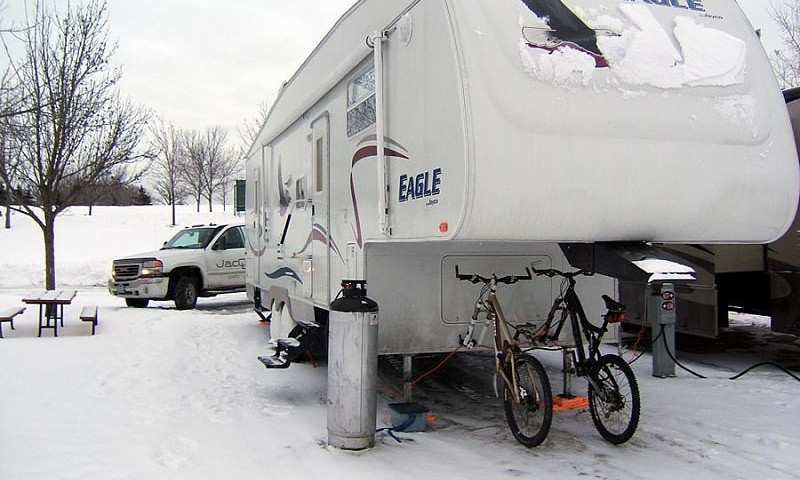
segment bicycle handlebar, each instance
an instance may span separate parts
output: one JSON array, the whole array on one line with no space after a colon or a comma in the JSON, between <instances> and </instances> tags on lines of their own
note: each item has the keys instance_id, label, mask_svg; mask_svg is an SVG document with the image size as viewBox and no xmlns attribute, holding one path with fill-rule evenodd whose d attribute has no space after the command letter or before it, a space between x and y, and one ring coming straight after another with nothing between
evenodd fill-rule
<instances>
[{"instance_id":1,"label":"bicycle handlebar","mask_svg":"<svg viewBox=\"0 0 800 480\"><path fill-rule=\"evenodd\" d=\"M481 283L488 284L493 281L496 283L512 284L522 280L532 280L532 275L530 269L525 266L526 275L511 275L500 277L499 278L493 273L490 278L485 277L475 274L463 274L459 273L459 268L457 264L455 267L455 276L460 280L465 281L463 280L469 281L474 284Z\"/></svg>"},{"instance_id":2,"label":"bicycle handlebar","mask_svg":"<svg viewBox=\"0 0 800 480\"><path fill-rule=\"evenodd\" d=\"M533 272L537 276L548 276L546 277L560 276L566 278L573 278L580 275L592 276L596 273L592 270L586 269L581 269L576 271L570 272L565 272L555 269L545 269L541 270L531 267Z\"/></svg>"}]
</instances>

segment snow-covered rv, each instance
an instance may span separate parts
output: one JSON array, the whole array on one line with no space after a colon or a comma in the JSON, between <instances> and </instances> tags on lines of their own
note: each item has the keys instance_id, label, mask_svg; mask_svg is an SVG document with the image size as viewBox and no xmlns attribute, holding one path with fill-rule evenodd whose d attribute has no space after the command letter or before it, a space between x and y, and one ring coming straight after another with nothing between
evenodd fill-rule
<instances>
[{"instance_id":1,"label":"snow-covered rv","mask_svg":"<svg viewBox=\"0 0 800 480\"><path fill-rule=\"evenodd\" d=\"M798 167L793 136L784 102L758 38L734 0L361 0L345 13L280 92L247 158L247 291L257 308L272 310L272 337L295 336L325 327L329 306L344 279L367 280L368 295L380 305L379 352L410 354L454 349L472 311L476 287L458 283L453 270L505 274L524 273L525 266L564 268L581 261L593 263L602 274L580 281L591 314L600 315L599 293L613 293L624 268L610 267L615 250L629 260L645 242L686 243L767 243L783 235L794 217L798 195ZM499 291L514 321L543 319L559 284L537 277Z\"/></svg>"}]
</instances>

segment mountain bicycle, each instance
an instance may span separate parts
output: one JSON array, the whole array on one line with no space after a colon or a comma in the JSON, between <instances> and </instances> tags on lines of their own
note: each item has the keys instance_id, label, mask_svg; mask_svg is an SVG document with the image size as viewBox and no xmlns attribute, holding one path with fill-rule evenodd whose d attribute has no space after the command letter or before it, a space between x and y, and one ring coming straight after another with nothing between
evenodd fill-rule
<instances>
[{"instance_id":1,"label":"mountain bicycle","mask_svg":"<svg viewBox=\"0 0 800 480\"><path fill-rule=\"evenodd\" d=\"M474 274L461 274L456 264L455 275L460 280L483 285L475 303L474 310L466 336L460 338L461 345L468 348L476 347L480 341L474 337L476 325L480 324L479 315L485 314L481 338L490 324L494 335L495 366L497 374L503 381L503 392L502 396L506 419L512 434L519 443L527 447L533 447L542 443L547 437L552 420L552 396L549 381L542 365L536 358L523 352L520 347L520 342L514 339L511 332L515 327L507 321L496 293L498 284L510 285L522 280L532 280L531 272L526 268L527 274L523 276L508 276L498 277L493 273L489 278Z\"/></svg>"},{"instance_id":2,"label":"mountain bicycle","mask_svg":"<svg viewBox=\"0 0 800 480\"><path fill-rule=\"evenodd\" d=\"M589 322L575 289L576 277L594 275L593 271L583 270L564 272L554 269L539 270L532 267L535 276L562 277L561 293L554 301L545 322L535 328L518 328L515 335L516 342L523 336L527 341L531 349L553 347L564 349L566 359L571 359L572 373L585 378L588 383L588 404L595 427L606 440L614 444L622 444L632 437L637 427L640 415L640 397L638 384L631 368L618 354L601 354L600 347L602 339L610 324L619 323L625 319L625 306L606 295L602 296L607 310L601 326L596 326ZM559 337L568 320L575 346L565 347L559 343Z\"/></svg>"}]
</instances>

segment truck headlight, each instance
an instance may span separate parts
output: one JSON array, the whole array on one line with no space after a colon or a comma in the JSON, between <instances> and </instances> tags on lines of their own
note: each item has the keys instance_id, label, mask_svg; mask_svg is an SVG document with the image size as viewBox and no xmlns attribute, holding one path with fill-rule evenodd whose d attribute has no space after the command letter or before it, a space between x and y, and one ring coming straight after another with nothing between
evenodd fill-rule
<instances>
[{"instance_id":1,"label":"truck headlight","mask_svg":"<svg viewBox=\"0 0 800 480\"><path fill-rule=\"evenodd\" d=\"M155 277L161 275L163 271L163 262L159 260L155 260L151 261L143 262L140 277Z\"/></svg>"}]
</instances>

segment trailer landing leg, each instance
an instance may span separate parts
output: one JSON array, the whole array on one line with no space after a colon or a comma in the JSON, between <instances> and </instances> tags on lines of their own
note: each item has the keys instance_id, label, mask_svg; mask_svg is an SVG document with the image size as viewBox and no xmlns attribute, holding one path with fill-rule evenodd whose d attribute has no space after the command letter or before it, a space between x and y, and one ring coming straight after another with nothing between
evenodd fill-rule
<instances>
[{"instance_id":1,"label":"trailer landing leg","mask_svg":"<svg viewBox=\"0 0 800 480\"><path fill-rule=\"evenodd\" d=\"M556 412L567 410L582 408L588 406L588 397L573 395L571 388L572 378L575 372L573 361L573 354L572 349L562 349L563 355L563 365L562 369L563 375L563 392L553 397L553 411Z\"/></svg>"}]
</instances>

